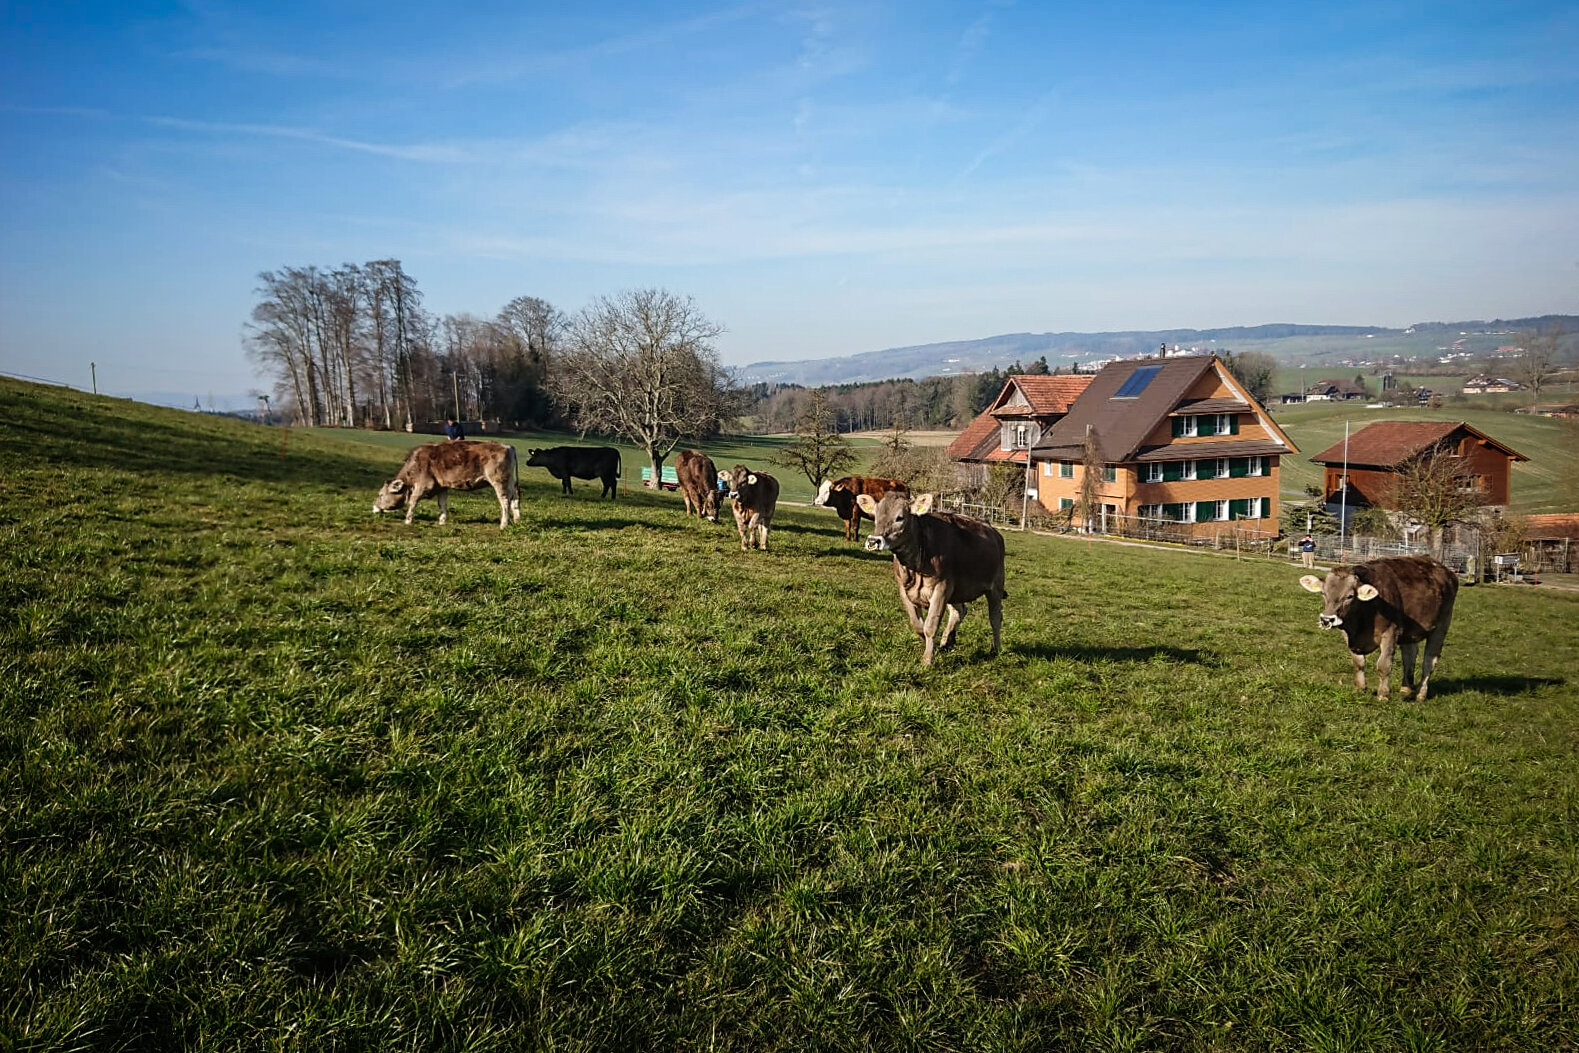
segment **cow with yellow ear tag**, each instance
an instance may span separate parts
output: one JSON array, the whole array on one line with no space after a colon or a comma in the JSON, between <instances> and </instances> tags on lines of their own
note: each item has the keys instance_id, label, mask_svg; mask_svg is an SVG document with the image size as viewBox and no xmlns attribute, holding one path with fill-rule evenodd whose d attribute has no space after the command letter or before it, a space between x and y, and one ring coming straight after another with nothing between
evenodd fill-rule
<instances>
[{"instance_id":1,"label":"cow with yellow ear tag","mask_svg":"<svg viewBox=\"0 0 1579 1053\"><path fill-rule=\"evenodd\" d=\"M1426 557L1410 556L1375 560L1352 566L1333 567L1324 579L1307 573L1299 581L1306 590L1323 595L1323 609L1317 620L1321 629L1342 629L1352 656L1356 690L1365 690L1365 656L1377 651L1378 699L1388 699L1392 654L1401 644L1404 669L1403 695L1423 702L1451 620L1458 584L1457 575L1442 564ZM1426 646L1418 692L1413 688L1417 645L1423 640Z\"/></svg>"},{"instance_id":2,"label":"cow with yellow ear tag","mask_svg":"<svg viewBox=\"0 0 1579 1053\"><path fill-rule=\"evenodd\" d=\"M924 639L923 666L931 666L936 651L949 649L968 602L986 597L993 638L990 657L999 652L1005 567L1004 538L990 525L968 517L934 510L934 495L929 493L912 498L906 493L891 490L879 500L863 492L857 499L860 509L875 522L866 544L867 549L894 553L893 569L904 608L914 631ZM950 612L940 640L938 631L944 608Z\"/></svg>"}]
</instances>

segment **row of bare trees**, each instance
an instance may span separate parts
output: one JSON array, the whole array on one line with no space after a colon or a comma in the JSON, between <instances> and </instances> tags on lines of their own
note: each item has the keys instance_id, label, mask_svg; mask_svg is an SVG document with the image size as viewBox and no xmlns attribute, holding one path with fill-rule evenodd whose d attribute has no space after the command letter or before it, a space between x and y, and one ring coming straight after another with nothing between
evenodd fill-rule
<instances>
[{"instance_id":1,"label":"row of bare trees","mask_svg":"<svg viewBox=\"0 0 1579 1053\"><path fill-rule=\"evenodd\" d=\"M289 267L259 274L258 298L244 337L249 356L275 381L274 402L299 423L314 426L412 428L414 423L449 416L496 419L517 425L547 423L554 415L545 388L547 363L565 328L565 319L552 305L533 297L517 297L491 320L464 314L436 317L425 310L420 289L398 260L387 259L326 269L315 266Z\"/></svg>"}]
</instances>

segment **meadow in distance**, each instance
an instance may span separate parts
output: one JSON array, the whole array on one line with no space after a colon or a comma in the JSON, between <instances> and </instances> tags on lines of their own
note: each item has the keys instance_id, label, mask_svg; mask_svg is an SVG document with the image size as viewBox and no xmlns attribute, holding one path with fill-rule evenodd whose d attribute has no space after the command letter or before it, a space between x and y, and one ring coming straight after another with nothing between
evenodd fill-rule
<instances>
[{"instance_id":1,"label":"meadow in distance","mask_svg":"<svg viewBox=\"0 0 1579 1053\"><path fill-rule=\"evenodd\" d=\"M401 454L383 439L278 430L0 380L0 909L0 1049L1562 1049L1579 1044L1579 594L1491 585L1463 590L1428 703L1354 692L1341 639L1315 630L1317 606L1290 565L1009 533L1003 654L986 660L987 619L973 606L954 651L924 671L885 558L843 541L839 521L821 508L781 507L768 553L740 553L732 525L685 518L677 496L632 490L603 503L586 482L567 500L546 473L522 468L521 523L500 532L492 494L455 495L446 527L428 501L411 529L368 508ZM767 466L741 444L713 459Z\"/></svg>"}]
</instances>

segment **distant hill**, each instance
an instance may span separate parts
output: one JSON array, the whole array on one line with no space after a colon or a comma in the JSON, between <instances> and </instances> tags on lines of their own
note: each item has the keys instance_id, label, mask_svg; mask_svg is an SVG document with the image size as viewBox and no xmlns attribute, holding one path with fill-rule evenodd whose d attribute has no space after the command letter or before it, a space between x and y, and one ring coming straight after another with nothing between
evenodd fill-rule
<instances>
[{"instance_id":1,"label":"distant hill","mask_svg":"<svg viewBox=\"0 0 1579 1053\"><path fill-rule=\"evenodd\" d=\"M1384 327L1281 324L1201 330L1191 329L1089 333L1023 333L895 348L824 359L755 362L739 368L738 379L748 383L793 383L811 386L978 372L1047 357L1050 365L1063 366L1154 353L1161 344L1197 350L1265 351L1280 358L1338 362L1345 358L1427 354L1460 341L1465 349L1477 352L1493 350L1519 331L1556 322L1571 331L1579 329L1579 317L1553 315L1536 318L1486 321L1421 323L1403 330Z\"/></svg>"}]
</instances>

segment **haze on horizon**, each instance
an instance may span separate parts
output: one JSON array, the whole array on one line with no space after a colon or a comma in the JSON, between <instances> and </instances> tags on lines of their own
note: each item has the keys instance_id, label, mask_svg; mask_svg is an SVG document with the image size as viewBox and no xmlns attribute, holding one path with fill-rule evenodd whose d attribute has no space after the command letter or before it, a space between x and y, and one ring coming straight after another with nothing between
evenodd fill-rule
<instances>
[{"instance_id":1,"label":"haze on horizon","mask_svg":"<svg viewBox=\"0 0 1579 1053\"><path fill-rule=\"evenodd\" d=\"M597 295L653 285L688 296L728 330L718 343L726 364L813 358L1013 332L1202 328L1282 322L1402 327L1420 321L1574 313L1579 309L1579 71L1579 8L1565 3L1132 4L973 4L593 3L558 12L516 6L202 2L8 6L0 16L0 369L84 385L94 359L102 391L240 394L269 387L244 358L241 339L260 270L396 257L422 286L429 311L487 316L523 293L573 312Z\"/></svg>"}]
</instances>

